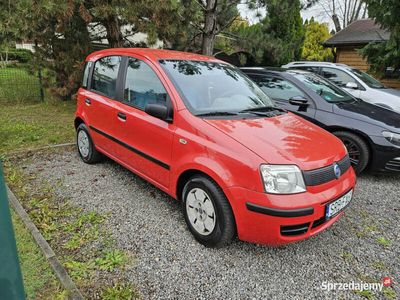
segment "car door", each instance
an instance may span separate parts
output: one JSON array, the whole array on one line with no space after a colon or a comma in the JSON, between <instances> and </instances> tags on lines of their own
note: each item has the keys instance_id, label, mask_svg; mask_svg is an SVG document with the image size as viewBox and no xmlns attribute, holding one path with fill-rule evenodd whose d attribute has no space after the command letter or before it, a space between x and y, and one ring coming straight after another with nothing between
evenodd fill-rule
<instances>
[{"instance_id":1,"label":"car door","mask_svg":"<svg viewBox=\"0 0 400 300\"><path fill-rule=\"evenodd\" d=\"M361 94L362 87L355 78L354 78L345 72L345 71L333 68L327 67L322 67L321 70L321 76L329 80L338 86L345 90L352 95L357 98L360 98ZM349 88L345 86L349 83L354 84L354 88Z\"/></svg>"},{"instance_id":2,"label":"car door","mask_svg":"<svg viewBox=\"0 0 400 300\"><path fill-rule=\"evenodd\" d=\"M301 116L313 122L315 115L315 104L310 97L293 83L288 80L276 75L249 75L260 87L266 94L274 100L275 104L282 108L292 112ZM295 105L289 102L296 99L299 101L303 98L303 102L308 102L303 105Z\"/></svg>"},{"instance_id":3,"label":"car door","mask_svg":"<svg viewBox=\"0 0 400 300\"><path fill-rule=\"evenodd\" d=\"M115 128L116 118L115 103L119 96L118 91L117 80L119 75L122 58L121 56L108 56L99 59L95 62L90 73L91 79L89 81L88 88L82 96L85 104L85 118L90 130L93 141L97 148L114 156L115 154L115 145L110 138L114 134Z\"/></svg>"},{"instance_id":4,"label":"car door","mask_svg":"<svg viewBox=\"0 0 400 300\"><path fill-rule=\"evenodd\" d=\"M117 108L119 117L118 121L118 139L122 141L126 146L121 152L120 159L126 164L137 172L165 187L169 186L172 144L175 127L173 124L149 115L144 111L147 104L151 104L158 103L165 104L172 109L172 103L166 88L156 71L146 62L137 58L129 57L126 62L125 71L123 82L123 101L117 104Z\"/></svg>"}]
</instances>

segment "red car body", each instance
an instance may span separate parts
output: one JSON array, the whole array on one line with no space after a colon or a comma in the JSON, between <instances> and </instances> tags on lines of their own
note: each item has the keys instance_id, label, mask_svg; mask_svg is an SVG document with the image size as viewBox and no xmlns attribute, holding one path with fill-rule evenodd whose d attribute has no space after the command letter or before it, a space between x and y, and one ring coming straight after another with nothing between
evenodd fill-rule
<instances>
[{"instance_id":1,"label":"red car body","mask_svg":"<svg viewBox=\"0 0 400 300\"><path fill-rule=\"evenodd\" d=\"M326 131L301 118L289 113L271 118L232 120L205 119L193 115L186 107L179 93L167 74L159 64L160 59L188 60L221 62L214 58L194 54L163 50L141 49L109 49L93 53L87 57L87 62L93 62L105 56L117 55L137 58L147 63L157 75L167 91L173 105L173 122L166 122L149 115L145 112L87 89L81 88L78 93L78 102L75 123L76 127L83 122L88 127L96 149L145 179L174 198L179 198L185 179L196 172L207 174L220 186L228 199L233 211L238 237L242 240L261 244L280 245L306 238L323 230L339 219L343 212L328 220L324 220L326 205L354 188L356 180L354 171L351 167L339 178L319 185L307 186L306 192L297 194L285 195L266 194L260 174L260 164L295 164L303 171L319 169L333 164L343 159L347 154L341 141ZM299 235L282 235L282 228L301 225L307 223L307 228ZM249 209L249 203L256 207L265 207L279 213L266 214L256 209ZM126 120L122 120L117 116L121 112L126 116ZM91 99L91 106L85 104L86 99Z\"/></svg>"}]
</instances>

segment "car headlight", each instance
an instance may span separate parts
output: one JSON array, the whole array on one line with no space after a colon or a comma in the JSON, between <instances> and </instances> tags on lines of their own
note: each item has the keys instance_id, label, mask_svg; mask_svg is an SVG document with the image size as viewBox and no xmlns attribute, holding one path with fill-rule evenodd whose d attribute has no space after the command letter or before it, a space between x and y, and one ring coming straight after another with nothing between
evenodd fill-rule
<instances>
[{"instance_id":1,"label":"car headlight","mask_svg":"<svg viewBox=\"0 0 400 300\"><path fill-rule=\"evenodd\" d=\"M294 165L267 165L265 164L260 166L260 170L264 185L265 189L265 192L273 194L291 194L305 192L306 189L302 173L298 167Z\"/></svg>"},{"instance_id":2,"label":"car headlight","mask_svg":"<svg viewBox=\"0 0 400 300\"><path fill-rule=\"evenodd\" d=\"M389 131L383 131L382 133L385 138L391 143L397 146L400 146L400 134L391 132Z\"/></svg>"}]
</instances>

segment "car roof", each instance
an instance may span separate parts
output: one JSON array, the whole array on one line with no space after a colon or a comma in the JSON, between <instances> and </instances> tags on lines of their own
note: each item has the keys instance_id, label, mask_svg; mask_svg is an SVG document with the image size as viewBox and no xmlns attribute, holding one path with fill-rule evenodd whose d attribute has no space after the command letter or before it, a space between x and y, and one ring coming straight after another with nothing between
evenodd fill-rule
<instances>
[{"instance_id":1,"label":"car roof","mask_svg":"<svg viewBox=\"0 0 400 300\"><path fill-rule=\"evenodd\" d=\"M190 60L214 62L229 64L213 57L193 53L170 50L159 49L145 48L110 48L91 53L86 59L86 61L94 61L102 57L116 55L125 55L127 56L132 55L136 55L144 57L152 61L156 61L164 59L179 60Z\"/></svg>"},{"instance_id":2,"label":"car roof","mask_svg":"<svg viewBox=\"0 0 400 300\"><path fill-rule=\"evenodd\" d=\"M289 75L296 74L308 74L312 73L312 72L304 70L293 69L289 69L272 67L242 67L244 68L240 68L243 72L247 73L254 72L252 73L267 74L291 74Z\"/></svg>"},{"instance_id":3,"label":"car roof","mask_svg":"<svg viewBox=\"0 0 400 300\"><path fill-rule=\"evenodd\" d=\"M288 67L307 66L325 66L340 67L344 67L348 68L349 66L345 64L339 63L328 62L314 61L294 61L282 66L288 68Z\"/></svg>"}]
</instances>

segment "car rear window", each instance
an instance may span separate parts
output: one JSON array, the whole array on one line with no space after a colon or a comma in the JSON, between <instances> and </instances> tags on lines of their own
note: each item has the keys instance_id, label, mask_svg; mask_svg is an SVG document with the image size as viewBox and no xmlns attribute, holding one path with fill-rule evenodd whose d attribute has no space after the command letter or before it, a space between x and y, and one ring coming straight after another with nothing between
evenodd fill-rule
<instances>
[{"instance_id":1,"label":"car rear window","mask_svg":"<svg viewBox=\"0 0 400 300\"><path fill-rule=\"evenodd\" d=\"M82 85L80 85L84 88L87 88L88 86L89 81L89 77L90 69L92 65L92 62L87 62L85 65L83 77L82 81Z\"/></svg>"},{"instance_id":2,"label":"car rear window","mask_svg":"<svg viewBox=\"0 0 400 300\"><path fill-rule=\"evenodd\" d=\"M109 57L104 57L95 62L93 73L92 84L91 89L100 93L110 98L115 98L116 94L116 86L120 64L121 64L121 56L107 56Z\"/></svg>"}]
</instances>

